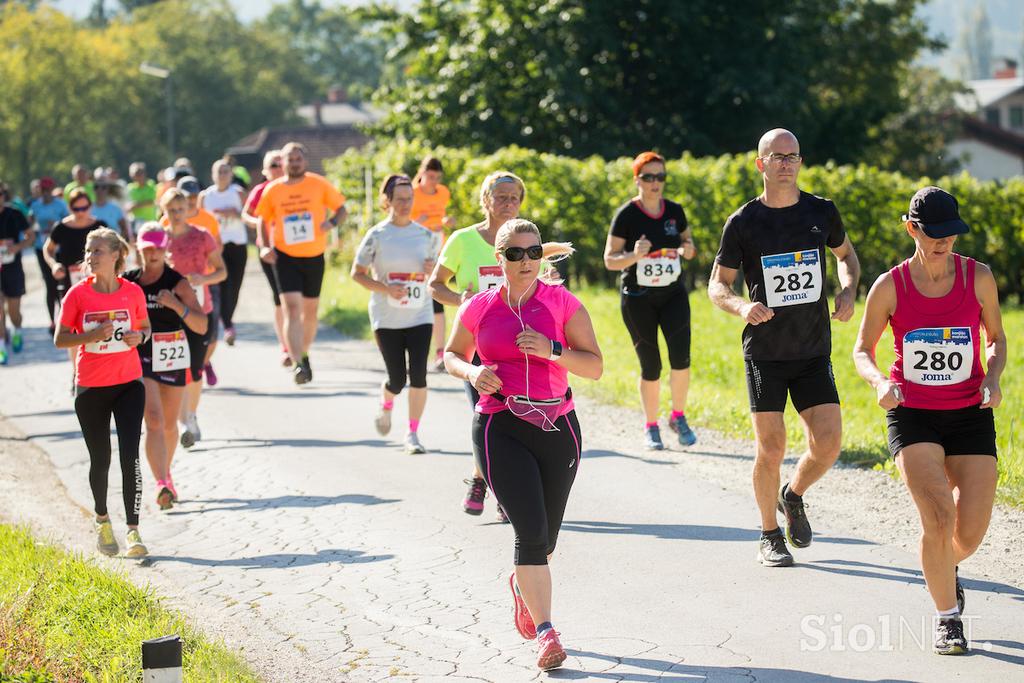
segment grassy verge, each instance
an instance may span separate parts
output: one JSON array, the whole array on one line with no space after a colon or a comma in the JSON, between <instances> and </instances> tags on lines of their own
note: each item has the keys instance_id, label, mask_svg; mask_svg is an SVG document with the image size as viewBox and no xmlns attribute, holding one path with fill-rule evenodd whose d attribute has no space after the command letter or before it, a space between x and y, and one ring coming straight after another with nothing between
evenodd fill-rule
<instances>
[{"instance_id":1,"label":"grassy verge","mask_svg":"<svg viewBox=\"0 0 1024 683\"><path fill-rule=\"evenodd\" d=\"M184 645L184 681L237 682L259 681L253 672L223 645L210 643L179 615L165 608L151 590L138 588L120 576L102 569L80 556L35 541L27 531L0 524L0 680L30 683L141 680L141 641L169 634L181 635Z\"/></svg>"},{"instance_id":2,"label":"grassy verge","mask_svg":"<svg viewBox=\"0 0 1024 683\"><path fill-rule=\"evenodd\" d=\"M715 309L702 290L691 294L693 340L692 347L692 380L687 412L693 424L717 430L732 437L752 438L740 339L743 325L740 319ZM850 357L864 306L860 301L855 318L847 324L833 324L833 367L843 403L844 431L843 461L864 465L885 464L888 459L884 414L876 404L873 390L859 378ZM577 291L591 314L605 359L605 374L599 382L576 381L573 388L611 405L639 407L637 385L639 370L633 347L620 317L618 293L610 289L587 288ZM1018 344L1010 343L1009 369L1002 377L1003 403L996 413L999 455L999 499L1024 508L1024 452L1014 435L1024 415L1024 378L1011 369L1021 367L1024 351ZM339 263L329 268L323 300L323 318L348 336L369 338L370 331L366 310L368 292L348 278L348 269ZM1004 323L1009 340L1024 339L1024 309L1004 310ZM795 449L804 437L798 416L791 409L786 416L790 447ZM878 345L879 367L887 368L893 357L891 332L886 331ZM668 390L665 386L664 405L668 411ZM664 366L668 368L667 355L663 347Z\"/></svg>"}]
</instances>

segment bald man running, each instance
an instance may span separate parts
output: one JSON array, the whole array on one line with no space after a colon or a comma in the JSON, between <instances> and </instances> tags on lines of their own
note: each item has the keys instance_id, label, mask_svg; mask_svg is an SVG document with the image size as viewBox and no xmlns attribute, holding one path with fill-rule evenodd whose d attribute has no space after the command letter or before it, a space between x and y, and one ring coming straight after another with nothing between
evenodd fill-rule
<instances>
[{"instance_id":1,"label":"bald man running","mask_svg":"<svg viewBox=\"0 0 1024 683\"><path fill-rule=\"evenodd\" d=\"M777 521L776 510L786 518L786 538L797 548L808 547L813 535L804 511L803 494L832 467L840 452L842 425L838 394L832 371L830 318L844 322L851 320L860 272L859 262L833 202L801 191L796 183L802 161L797 137L785 129L774 129L761 136L755 163L763 178L764 192L737 210L726 222L708 287L710 299L720 308L744 319L747 324L742 334L746 373L756 444L753 483L762 525L758 559L764 566L792 566L793 560ZM786 430L783 416L788 396L802 419L809 446L788 483L780 488L780 470L786 449ZM826 288L826 246L835 254L841 291L836 295L834 311L830 317ZM750 300L735 294L732 287L741 266Z\"/></svg>"}]
</instances>

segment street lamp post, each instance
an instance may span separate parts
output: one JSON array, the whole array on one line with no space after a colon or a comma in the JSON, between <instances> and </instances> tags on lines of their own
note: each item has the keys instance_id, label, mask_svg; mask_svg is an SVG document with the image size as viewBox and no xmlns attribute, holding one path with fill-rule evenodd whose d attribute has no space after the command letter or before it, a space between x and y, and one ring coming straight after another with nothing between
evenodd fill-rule
<instances>
[{"instance_id":1,"label":"street lamp post","mask_svg":"<svg viewBox=\"0 0 1024 683\"><path fill-rule=\"evenodd\" d=\"M164 80L165 84L166 98L167 132L167 140L168 150L171 157L175 157L175 140L174 125L172 73L170 69L165 68L145 62L140 65L140 70L143 74Z\"/></svg>"}]
</instances>

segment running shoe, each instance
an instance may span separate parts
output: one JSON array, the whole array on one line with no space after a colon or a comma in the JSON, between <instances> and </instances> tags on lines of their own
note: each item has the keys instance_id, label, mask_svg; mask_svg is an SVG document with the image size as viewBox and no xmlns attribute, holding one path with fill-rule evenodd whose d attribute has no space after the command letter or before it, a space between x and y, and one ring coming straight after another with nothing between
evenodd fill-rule
<instances>
[{"instance_id":1,"label":"running shoe","mask_svg":"<svg viewBox=\"0 0 1024 683\"><path fill-rule=\"evenodd\" d=\"M95 527L97 534L97 548L100 553L109 556L116 556L119 551L119 547L113 532L111 521L109 519L104 521L95 521Z\"/></svg>"},{"instance_id":2,"label":"running shoe","mask_svg":"<svg viewBox=\"0 0 1024 683\"><path fill-rule=\"evenodd\" d=\"M645 427L645 448L649 450L663 450L664 446L660 434L660 430L658 426L654 425L655 426Z\"/></svg>"},{"instance_id":3,"label":"running shoe","mask_svg":"<svg viewBox=\"0 0 1024 683\"><path fill-rule=\"evenodd\" d=\"M181 434L180 441L181 445L186 448L190 448L201 440L201 432L198 423L197 418L195 414L190 414L184 423L184 429Z\"/></svg>"},{"instance_id":4,"label":"running shoe","mask_svg":"<svg viewBox=\"0 0 1024 683\"><path fill-rule=\"evenodd\" d=\"M969 650L967 641L964 635L962 620L957 616L952 618L939 618L935 630L935 640L932 651L941 655L959 655L966 654Z\"/></svg>"},{"instance_id":5,"label":"running shoe","mask_svg":"<svg viewBox=\"0 0 1024 683\"><path fill-rule=\"evenodd\" d=\"M805 506L803 502L795 503L790 501L785 497L784 493L788 485L784 485L779 492L777 503L777 508L779 512L783 513L786 519L786 537L793 546L799 548L805 548L811 545L813 534L805 513Z\"/></svg>"},{"instance_id":6,"label":"running shoe","mask_svg":"<svg viewBox=\"0 0 1024 683\"><path fill-rule=\"evenodd\" d=\"M762 533L759 543L758 559L763 566L772 567L787 567L793 565L793 557L787 547L781 529L767 534Z\"/></svg>"},{"instance_id":7,"label":"running shoe","mask_svg":"<svg viewBox=\"0 0 1024 683\"><path fill-rule=\"evenodd\" d=\"M126 536L126 547L125 556L131 558L138 558L148 556L148 550L143 543L140 535L138 529L129 529Z\"/></svg>"},{"instance_id":8,"label":"running shoe","mask_svg":"<svg viewBox=\"0 0 1024 683\"><path fill-rule=\"evenodd\" d=\"M390 433L392 412L381 407L378 412L375 418L374 425L379 435L384 436Z\"/></svg>"},{"instance_id":9,"label":"running shoe","mask_svg":"<svg viewBox=\"0 0 1024 683\"><path fill-rule=\"evenodd\" d=\"M496 514L498 521L505 524L510 523L510 521L503 507L499 502L496 505L497 510Z\"/></svg>"},{"instance_id":10,"label":"running shoe","mask_svg":"<svg viewBox=\"0 0 1024 683\"><path fill-rule=\"evenodd\" d=\"M9 364L9 356L6 348L6 344L0 342L0 364L5 366Z\"/></svg>"},{"instance_id":11,"label":"running shoe","mask_svg":"<svg viewBox=\"0 0 1024 683\"><path fill-rule=\"evenodd\" d=\"M12 348L14 353L20 353L23 349L23 335L21 330L15 329L15 330L12 336Z\"/></svg>"},{"instance_id":12,"label":"running shoe","mask_svg":"<svg viewBox=\"0 0 1024 683\"><path fill-rule=\"evenodd\" d=\"M227 345L232 346L235 344L236 338L236 329L232 326L226 326L224 330L224 339Z\"/></svg>"},{"instance_id":13,"label":"running shoe","mask_svg":"<svg viewBox=\"0 0 1024 683\"><path fill-rule=\"evenodd\" d=\"M536 627L533 620L523 599L518 590L515 580L515 571L513 570L509 577L510 588L513 596L513 607L514 623L517 630L522 637L527 640L532 640L536 638Z\"/></svg>"},{"instance_id":14,"label":"running shoe","mask_svg":"<svg viewBox=\"0 0 1024 683\"><path fill-rule=\"evenodd\" d=\"M284 368L289 368L292 366L293 362L287 350L282 348L281 351L281 363Z\"/></svg>"},{"instance_id":15,"label":"running shoe","mask_svg":"<svg viewBox=\"0 0 1024 683\"><path fill-rule=\"evenodd\" d=\"M447 372L444 361L443 354L438 354L436 360L434 364L434 368L436 372L441 373L445 373Z\"/></svg>"},{"instance_id":16,"label":"running shoe","mask_svg":"<svg viewBox=\"0 0 1024 683\"><path fill-rule=\"evenodd\" d=\"M546 631L540 636L537 639L539 650L538 655L537 666L542 670L547 671L560 667L567 657L567 656L559 640L559 635L553 628Z\"/></svg>"},{"instance_id":17,"label":"running shoe","mask_svg":"<svg viewBox=\"0 0 1024 683\"><path fill-rule=\"evenodd\" d=\"M211 363L207 362L204 366L204 374L207 386L212 387L216 386L218 382L217 376Z\"/></svg>"},{"instance_id":18,"label":"running shoe","mask_svg":"<svg viewBox=\"0 0 1024 683\"><path fill-rule=\"evenodd\" d=\"M475 478L464 480L469 486L463 505L464 512L475 516L481 515L484 509L484 502L487 492L487 486L485 480L481 478L473 477Z\"/></svg>"},{"instance_id":19,"label":"running shoe","mask_svg":"<svg viewBox=\"0 0 1024 683\"><path fill-rule=\"evenodd\" d=\"M169 473L167 481L165 482L172 495L172 502L177 503L179 499L178 493L172 478Z\"/></svg>"},{"instance_id":20,"label":"running shoe","mask_svg":"<svg viewBox=\"0 0 1024 683\"><path fill-rule=\"evenodd\" d=\"M693 430L689 427L685 416L679 416L669 421L669 426L670 430L677 434L680 445L684 446L693 446L697 441L697 436Z\"/></svg>"},{"instance_id":21,"label":"running shoe","mask_svg":"<svg viewBox=\"0 0 1024 683\"><path fill-rule=\"evenodd\" d=\"M294 382L298 385L302 385L310 382L312 378L312 374L311 369L308 368L305 361L301 361L294 366L293 373Z\"/></svg>"},{"instance_id":22,"label":"running shoe","mask_svg":"<svg viewBox=\"0 0 1024 683\"><path fill-rule=\"evenodd\" d=\"M156 502L161 510L167 510L173 507L174 498L173 493L165 480L159 480L157 483L157 491Z\"/></svg>"},{"instance_id":23,"label":"running shoe","mask_svg":"<svg viewBox=\"0 0 1024 683\"><path fill-rule=\"evenodd\" d=\"M310 360L308 355L304 355L299 364L303 367L307 377L307 381L312 381L313 377L313 372L311 366Z\"/></svg>"},{"instance_id":24,"label":"running shoe","mask_svg":"<svg viewBox=\"0 0 1024 683\"><path fill-rule=\"evenodd\" d=\"M414 431L407 434L405 441L405 452L410 455L421 454L425 454L426 450L419 441L418 436Z\"/></svg>"},{"instance_id":25,"label":"running shoe","mask_svg":"<svg viewBox=\"0 0 1024 683\"><path fill-rule=\"evenodd\" d=\"M955 587L957 607L960 615L964 615L965 599L965 592L958 575L958 567L955 567Z\"/></svg>"}]
</instances>

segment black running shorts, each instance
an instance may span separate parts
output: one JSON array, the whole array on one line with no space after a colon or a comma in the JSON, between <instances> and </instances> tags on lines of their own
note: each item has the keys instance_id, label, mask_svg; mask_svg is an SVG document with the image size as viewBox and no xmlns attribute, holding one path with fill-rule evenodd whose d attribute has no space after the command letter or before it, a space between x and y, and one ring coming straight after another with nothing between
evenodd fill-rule
<instances>
[{"instance_id":1,"label":"black running shorts","mask_svg":"<svg viewBox=\"0 0 1024 683\"><path fill-rule=\"evenodd\" d=\"M300 292L304 298L319 298L321 291L325 268L325 260L323 255L312 257L296 257L277 251L274 269L278 284L278 291L282 294Z\"/></svg>"},{"instance_id":2,"label":"black running shorts","mask_svg":"<svg viewBox=\"0 0 1024 683\"><path fill-rule=\"evenodd\" d=\"M839 397L829 356L822 356L808 359L781 361L771 361L745 360L746 374L751 412L784 412L788 396L798 412L821 404L840 404Z\"/></svg>"},{"instance_id":3,"label":"black running shorts","mask_svg":"<svg viewBox=\"0 0 1024 683\"><path fill-rule=\"evenodd\" d=\"M992 408L981 409L979 404L965 408L948 410L932 410L900 406L886 412L889 451L894 458L907 446L919 443L935 443L943 448L946 456L975 454L997 456L994 417Z\"/></svg>"}]
</instances>

